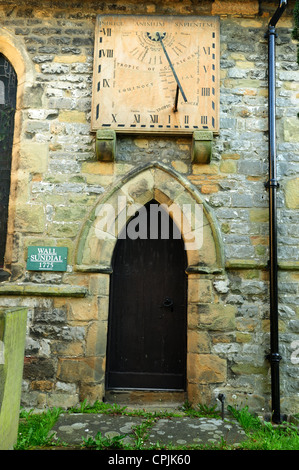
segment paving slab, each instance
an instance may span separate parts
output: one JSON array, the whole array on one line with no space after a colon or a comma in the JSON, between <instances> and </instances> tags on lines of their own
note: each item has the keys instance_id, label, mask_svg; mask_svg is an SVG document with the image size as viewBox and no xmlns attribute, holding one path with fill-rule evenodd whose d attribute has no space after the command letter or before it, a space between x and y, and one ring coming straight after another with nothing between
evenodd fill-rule
<instances>
[{"instance_id":1,"label":"paving slab","mask_svg":"<svg viewBox=\"0 0 299 470\"><path fill-rule=\"evenodd\" d=\"M247 438L244 432L237 423L226 420L206 418L197 418L182 416L179 417L155 418L151 426L146 431L147 436L145 447L149 447L155 444L166 445L172 444L174 446L205 444L217 444L224 440L227 444L234 445ZM125 436L121 442L127 444L134 445L132 433L134 427L146 422L147 418L138 416L122 415L92 414L68 414L61 415L52 430L55 439L68 444L77 446L82 444L83 440L90 437L94 438L100 432L102 437L111 438L117 436Z\"/></svg>"},{"instance_id":2,"label":"paving slab","mask_svg":"<svg viewBox=\"0 0 299 470\"><path fill-rule=\"evenodd\" d=\"M224 440L228 444L232 445L241 442L246 436L244 432L237 424L217 419L182 417L179 418L163 419L159 419L155 425L150 431L149 436L149 440L150 444L158 442L161 444L185 445L196 444L216 444Z\"/></svg>"}]
</instances>

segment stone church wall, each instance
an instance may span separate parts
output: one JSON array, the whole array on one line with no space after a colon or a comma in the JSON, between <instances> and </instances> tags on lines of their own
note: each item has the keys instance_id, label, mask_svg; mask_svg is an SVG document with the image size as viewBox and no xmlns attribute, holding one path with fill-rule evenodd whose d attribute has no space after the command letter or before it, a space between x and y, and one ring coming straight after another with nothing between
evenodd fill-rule
<instances>
[{"instance_id":1,"label":"stone church wall","mask_svg":"<svg viewBox=\"0 0 299 470\"><path fill-rule=\"evenodd\" d=\"M6 268L11 274L10 279L0 284L0 307L24 306L28 308L27 338L22 403L26 407L71 406L85 399L92 402L105 396L104 384L109 297L109 262L101 251L102 269L84 268L82 260L89 256L82 240L89 240L86 229L89 216L110 189L126 182L131 174L136 178L137 192L143 189L156 194L163 186L171 201L179 197L174 188L174 179L204 203L211 229L206 239L211 241L207 256L212 258L213 270L188 272L188 375L187 398L194 403L214 404L219 393L225 393L227 403L240 406L248 404L254 411L270 410L270 369L266 356L269 352L268 193L265 187L268 177L267 26L278 2L264 1L224 1L106 2L61 0L32 2L0 0L0 51L10 60L18 75L19 90L12 164L12 176L6 256ZM211 161L207 164L192 164L191 159L191 138L182 136L118 135L114 162L99 162L95 155L95 135L90 128L95 18L97 14L187 15L216 15L220 17L221 39L220 82L220 134L213 139ZM292 39L293 22L292 1L277 27L277 128L278 178L279 310L282 410L287 413L298 413L299 281L299 239L298 220L299 198L299 121L297 116L299 100L299 78L296 43ZM34 246L68 247L67 272L35 272L26 270L27 247Z\"/></svg>"}]
</instances>

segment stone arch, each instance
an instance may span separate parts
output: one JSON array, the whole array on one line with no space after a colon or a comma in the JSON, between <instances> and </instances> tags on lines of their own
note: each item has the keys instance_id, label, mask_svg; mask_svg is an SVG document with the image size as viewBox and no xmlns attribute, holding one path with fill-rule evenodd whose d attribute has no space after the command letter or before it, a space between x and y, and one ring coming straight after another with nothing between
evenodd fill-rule
<instances>
[{"instance_id":1,"label":"stone arch","mask_svg":"<svg viewBox=\"0 0 299 470\"><path fill-rule=\"evenodd\" d=\"M201 310L205 313L204 318L211 316L206 312L212 312L217 302L212 293L212 284L215 274L224 272L224 261L222 244L216 221L211 211L196 189L185 177L160 163L151 163L139 167L122 178L108 191L100 197L85 223L79 236L75 257L75 270L91 274L90 295L95 296L98 307L98 317L94 324L96 341L88 340L87 348L90 354L98 359L101 365L101 371L94 387L99 387L101 398L107 396L105 387L107 334L109 317L110 285L110 276L112 272L112 259L117 238L114 215L117 214L116 223L119 231L124 227L137 208L154 199L159 203L169 208L174 205L182 209L184 204L193 207L200 204L202 211L203 244L197 249L188 249L188 238L194 227L191 219L189 230L183 236L185 244L188 265L186 270L187 276L187 339L186 389L183 396L193 403L209 402L213 388L225 378L225 361L205 350L200 355L202 339L199 315ZM106 219L106 227L103 232L101 208L106 204L113 209ZM123 203L118 212L119 200Z\"/></svg>"},{"instance_id":2,"label":"stone arch","mask_svg":"<svg viewBox=\"0 0 299 470\"><path fill-rule=\"evenodd\" d=\"M11 172L12 148L13 144L14 128L16 105L17 81L17 76L15 71L8 59L0 52L0 135L0 143L1 147L0 158L0 183L1 187L0 204L0 261L1 277L6 277L6 273L3 271L3 267L6 248L7 236L7 231L8 211L10 190Z\"/></svg>"},{"instance_id":3,"label":"stone arch","mask_svg":"<svg viewBox=\"0 0 299 470\"><path fill-rule=\"evenodd\" d=\"M17 76L17 84L16 109L14 119L14 133L12 149L10 193L9 201L8 216L7 237L5 255L5 269L9 272L13 249L13 241L15 214L16 194L18 182L18 175L19 159L21 144L22 110L24 106L24 98L26 94L34 84L35 71L34 66L30 58L25 46L21 40L5 28L0 27L0 52L11 64ZM4 279L7 279L5 274Z\"/></svg>"},{"instance_id":4,"label":"stone arch","mask_svg":"<svg viewBox=\"0 0 299 470\"><path fill-rule=\"evenodd\" d=\"M127 174L99 199L97 205L93 209L80 234L76 252L76 270L90 272L110 272L113 253L118 234L139 207L154 199L165 207L169 209L170 214L180 228L185 228L182 232L187 256L189 273L204 273L209 274L222 272L224 268L223 248L220 233L215 219L210 209L198 192L189 181L178 173L159 163L152 163L138 168ZM195 207L202 211L201 223L195 217ZM190 208L191 216L186 213Z\"/></svg>"},{"instance_id":5,"label":"stone arch","mask_svg":"<svg viewBox=\"0 0 299 470\"><path fill-rule=\"evenodd\" d=\"M17 108L19 108L22 102L24 91L25 86L28 87L32 86L34 79L35 73L33 64L23 43L5 28L1 27L0 30L0 51L9 61L13 67L17 75L18 79L18 85Z\"/></svg>"}]
</instances>

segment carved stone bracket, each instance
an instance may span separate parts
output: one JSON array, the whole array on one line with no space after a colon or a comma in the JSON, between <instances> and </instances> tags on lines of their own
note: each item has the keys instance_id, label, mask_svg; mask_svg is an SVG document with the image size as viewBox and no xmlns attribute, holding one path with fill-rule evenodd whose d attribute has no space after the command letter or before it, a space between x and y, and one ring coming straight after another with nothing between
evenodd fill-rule
<instances>
[{"instance_id":1,"label":"carved stone bracket","mask_svg":"<svg viewBox=\"0 0 299 470\"><path fill-rule=\"evenodd\" d=\"M96 154L97 160L102 161L110 161L108 162L114 161L116 152L116 132L112 130L98 130L96 134Z\"/></svg>"},{"instance_id":2,"label":"carved stone bracket","mask_svg":"<svg viewBox=\"0 0 299 470\"><path fill-rule=\"evenodd\" d=\"M197 163L206 164L210 163L212 152L213 131L195 131L193 134L191 153L191 159L192 163Z\"/></svg>"}]
</instances>

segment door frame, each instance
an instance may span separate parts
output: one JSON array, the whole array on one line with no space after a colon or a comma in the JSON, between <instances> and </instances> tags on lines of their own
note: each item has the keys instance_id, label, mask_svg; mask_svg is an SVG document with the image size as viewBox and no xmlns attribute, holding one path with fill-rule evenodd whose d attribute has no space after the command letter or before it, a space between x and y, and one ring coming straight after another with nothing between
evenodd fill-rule
<instances>
[{"instance_id":1,"label":"door frame","mask_svg":"<svg viewBox=\"0 0 299 470\"><path fill-rule=\"evenodd\" d=\"M105 383L110 284L110 278L112 271L112 259L117 238L114 230L116 225L119 231L125 226L132 215L132 207L136 212L136 207L141 206L154 199L159 203L171 207L173 203L182 209L184 204L201 205L203 212L203 244L197 249L189 249L187 241L194 228L190 225L190 233L183 233L187 257L187 366L186 376L187 397L190 402L203 403L202 394L211 395L215 387L226 381L226 362L211 352L212 339L209 335L207 323L203 325L207 338L206 349L201 349L202 334L201 319L209 318L211 312L219 306L217 294L213 291L213 279L225 278L224 250L219 226L212 210L202 198L197 188L192 185L188 179L163 164L156 162L145 164L125 175L105 193L99 197L98 202L91 211L78 237L74 263L75 271L90 275L90 297L98 306L98 317L94 327L97 333L92 335L96 340L86 342L89 355L95 357L99 368L94 374L94 385L99 399L105 399ZM107 203L115 210L111 217L107 216L104 237L103 232L101 207ZM120 209L119 200L123 203ZM209 376L205 373L208 367Z\"/></svg>"}]
</instances>

